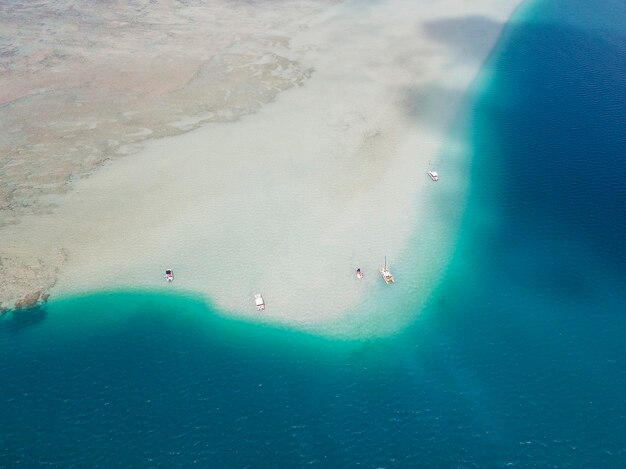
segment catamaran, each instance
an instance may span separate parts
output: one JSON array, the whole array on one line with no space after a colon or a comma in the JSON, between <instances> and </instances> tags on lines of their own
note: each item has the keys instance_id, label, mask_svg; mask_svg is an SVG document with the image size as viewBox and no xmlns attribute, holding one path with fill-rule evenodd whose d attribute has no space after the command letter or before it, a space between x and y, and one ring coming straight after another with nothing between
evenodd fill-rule
<instances>
[{"instance_id":1,"label":"catamaran","mask_svg":"<svg viewBox=\"0 0 626 469\"><path fill-rule=\"evenodd\" d=\"M438 173L435 171L429 170L427 173L431 179L435 182L438 181L439 177Z\"/></svg>"},{"instance_id":2,"label":"catamaran","mask_svg":"<svg viewBox=\"0 0 626 469\"><path fill-rule=\"evenodd\" d=\"M386 263L386 256L385 259L385 263L384 267L380 269L380 273L386 284L393 284L394 282L394 278L393 276L388 269Z\"/></svg>"}]
</instances>

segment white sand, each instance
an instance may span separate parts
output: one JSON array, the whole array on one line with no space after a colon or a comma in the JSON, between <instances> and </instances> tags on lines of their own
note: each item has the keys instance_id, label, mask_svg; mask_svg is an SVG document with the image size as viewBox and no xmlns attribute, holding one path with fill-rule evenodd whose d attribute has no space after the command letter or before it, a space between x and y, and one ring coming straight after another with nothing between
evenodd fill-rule
<instances>
[{"instance_id":1,"label":"white sand","mask_svg":"<svg viewBox=\"0 0 626 469\"><path fill-rule=\"evenodd\" d=\"M235 122L210 124L180 136L152 140L139 153L111 163L79 183L71 193L49 199L58 205L51 215L31 217L4 231L9 244L30 252L62 249L68 255L51 294L57 295L122 287L133 287L192 291L203 295L228 314L341 336L377 335L392 332L408 322L429 297L451 255L457 218L465 199L468 155L445 137L465 93L519 0L441 0L435 3L395 0L382 3L344 2L285 26L275 34L290 38L289 58L315 70L303 86L282 92L274 102ZM398 284L386 287L377 272L386 255ZM262 316L254 310L253 293L262 292L268 306ZM426 175L430 160L436 162L442 178L436 185ZM168 286L162 277L165 267L173 267L177 280ZM359 266L367 277L359 282L353 273ZM442 197L450 207L439 212ZM446 159L440 156L447 145Z\"/></svg>"}]
</instances>

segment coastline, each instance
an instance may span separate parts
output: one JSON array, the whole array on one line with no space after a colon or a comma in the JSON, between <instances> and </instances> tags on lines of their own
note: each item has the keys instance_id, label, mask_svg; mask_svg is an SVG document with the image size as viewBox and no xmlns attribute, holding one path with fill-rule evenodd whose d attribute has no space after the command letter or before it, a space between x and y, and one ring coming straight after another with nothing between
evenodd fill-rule
<instances>
[{"instance_id":1,"label":"coastline","mask_svg":"<svg viewBox=\"0 0 626 469\"><path fill-rule=\"evenodd\" d=\"M56 276L53 297L103 289L131 288L165 288L200 294L212 299L226 315L340 336L381 335L392 333L411 320L435 288L453 250L456 224L464 203L468 154L463 141L450 141L449 130L463 99L517 2L485 2L471 11L460 2L450 1L435 14L401 1L355 10L353 3L338 4L279 33L290 38L290 58L314 70L304 85L280 93L274 102L235 122L210 124L179 136L153 140L138 153L105 166L66 195L47 197L56 207L51 215L26 216L21 223L3 230L14 245L34 254L59 246L68 257ZM376 271L386 254L399 284L385 290ZM249 303L255 290L263 293L269 306L261 318ZM426 176L429 161L434 161L445 174L435 186ZM173 267L177 275L174 285L163 286L163 268ZM358 283L352 271L360 266L367 277ZM403 44L416 28L416 45ZM389 320L389 305L403 314ZM446 31L458 31L452 44Z\"/></svg>"},{"instance_id":2,"label":"coastline","mask_svg":"<svg viewBox=\"0 0 626 469\"><path fill-rule=\"evenodd\" d=\"M248 466L293 467L317 465L394 467L521 467L532 466L619 467L623 462L626 374L623 367L626 299L622 292L626 277L626 221L620 210L626 201L623 129L626 125L626 40L626 4L619 0L596 5L584 0L539 0L519 9L464 97L436 162L443 185L433 183L427 211L444 221L440 243L421 221L413 230L401 259L419 258L407 275L447 253L444 242L453 241L452 257L421 311L408 300L406 309L419 315L395 334L380 338L356 331L367 311L356 310L349 337L333 335L333 325L317 334L286 325L262 324L218 309L207 295L180 293L179 279L187 280L187 270L177 270L175 284L167 285L162 277L154 288L121 288L54 296L46 306L0 316L2 428L0 466L244 467ZM386 323L407 312L398 293L405 292L407 272L398 271L395 258L388 259L398 284L387 289L380 278L371 289L386 293ZM468 183L463 201L446 188L456 174ZM454 172L444 166L456 155L463 164ZM349 329L349 321L339 321L335 330Z\"/></svg>"}]
</instances>

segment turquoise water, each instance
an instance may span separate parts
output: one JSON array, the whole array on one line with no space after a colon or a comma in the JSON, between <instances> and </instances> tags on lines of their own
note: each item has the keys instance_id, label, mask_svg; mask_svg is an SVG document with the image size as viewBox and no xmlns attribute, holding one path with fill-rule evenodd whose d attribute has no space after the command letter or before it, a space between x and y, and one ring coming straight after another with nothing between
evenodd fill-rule
<instances>
[{"instance_id":1,"label":"turquoise water","mask_svg":"<svg viewBox=\"0 0 626 469\"><path fill-rule=\"evenodd\" d=\"M626 302L626 216L626 138L626 13L623 1L553 0L532 3L507 30L472 101L471 128L473 152L470 196L453 261L435 295L410 327L388 339L338 342L275 328L250 325L218 317L211 308L194 299L137 292L119 292L57 301L40 310L4 315L0 323L0 467L287 467L309 464L325 466L404 467L530 466L626 467L626 368L625 364Z\"/></svg>"}]
</instances>

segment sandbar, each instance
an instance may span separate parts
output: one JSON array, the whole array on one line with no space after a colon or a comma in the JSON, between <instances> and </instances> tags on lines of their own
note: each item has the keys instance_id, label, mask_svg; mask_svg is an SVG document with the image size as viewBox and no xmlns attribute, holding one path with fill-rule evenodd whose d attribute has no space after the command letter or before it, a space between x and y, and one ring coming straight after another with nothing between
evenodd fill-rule
<instances>
[{"instance_id":1,"label":"sandbar","mask_svg":"<svg viewBox=\"0 0 626 469\"><path fill-rule=\"evenodd\" d=\"M450 132L465 95L520 0L443 0L436 3L394 0L384 2L339 2L307 7L306 14L293 14L286 20L258 24L251 34L215 48L202 62L203 86L226 89L220 100L237 99L236 106L217 109L189 107L152 127L134 126L126 133L138 142L99 164L88 176L72 181L70 190L41 194L37 202L47 210L20 214L18 220L1 228L5 256L29 265L41 260L41 273L0 297L6 305L35 288L50 291L52 297L101 290L136 288L189 292L203 296L226 315L343 337L388 335L410 322L435 289L452 254L458 220L466 197L469 155L465 142ZM188 91L168 74L181 102L194 99L202 89L192 79L185 82L196 91ZM397 283L387 287L377 272L386 257ZM261 314L255 310L253 294L261 291L268 307ZM435 165L442 178L434 184L425 173ZM174 268L175 281L167 285L162 275L165 268ZM366 273L362 281L354 275L358 266ZM236 96L226 90L239 80ZM272 90L269 96L258 94L263 86ZM126 117L134 115L132 104L124 110ZM282 7L268 2L267 9Z\"/></svg>"}]
</instances>

